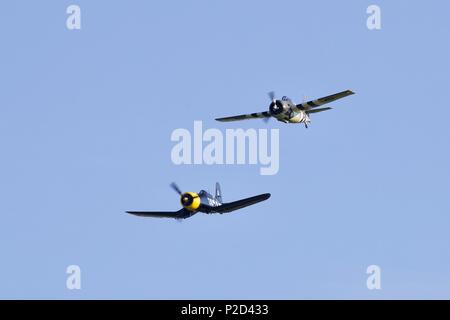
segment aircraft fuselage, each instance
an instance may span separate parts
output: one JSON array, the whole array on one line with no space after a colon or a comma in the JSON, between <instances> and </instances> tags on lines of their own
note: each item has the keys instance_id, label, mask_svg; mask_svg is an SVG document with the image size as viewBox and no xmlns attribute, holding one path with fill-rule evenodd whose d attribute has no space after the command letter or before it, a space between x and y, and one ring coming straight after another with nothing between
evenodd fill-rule
<instances>
[{"instance_id":1,"label":"aircraft fuselage","mask_svg":"<svg viewBox=\"0 0 450 320\"><path fill-rule=\"evenodd\" d=\"M305 111L301 110L296 111L296 106L288 97L283 97L282 100L276 100L276 103L272 103L269 110L270 114L279 121L286 123L309 123L310 119L308 115Z\"/></svg>"}]
</instances>

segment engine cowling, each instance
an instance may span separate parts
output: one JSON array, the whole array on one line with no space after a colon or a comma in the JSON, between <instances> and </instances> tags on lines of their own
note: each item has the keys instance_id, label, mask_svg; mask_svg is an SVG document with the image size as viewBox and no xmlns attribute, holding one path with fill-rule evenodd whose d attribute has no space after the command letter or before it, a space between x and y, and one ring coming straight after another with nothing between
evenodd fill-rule
<instances>
[{"instance_id":1,"label":"engine cowling","mask_svg":"<svg viewBox=\"0 0 450 320\"><path fill-rule=\"evenodd\" d=\"M269 110L272 115L278 115L284 112L284 106L282 102L278 100L276 100L271 103L269 107Z\"/></svg>"},{"instance_id":2,"label":"engine cowling","mask_svg":"<svg viewBox=\"0 0 450 320\"><path fill-rule=\"evenodd\" d=\"M200 198L198 194L193 192L186 192L181 195L181 197L180 201L182 206L186 209L190 211L194 211L198 209L200 206L201 202Z\"/></svg>"}]
</instances>

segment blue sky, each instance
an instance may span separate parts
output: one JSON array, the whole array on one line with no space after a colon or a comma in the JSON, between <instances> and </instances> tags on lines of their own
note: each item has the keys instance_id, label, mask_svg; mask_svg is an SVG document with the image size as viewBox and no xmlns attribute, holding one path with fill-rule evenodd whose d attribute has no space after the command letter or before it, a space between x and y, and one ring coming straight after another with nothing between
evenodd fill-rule
<instances>
[{"instance_id":1,"label":"blue sky","mask_svg":"<svg viewBox=\"0 0 450 320\"><path fill-rule=\"evenodd\" d=\"M2 4L0 19L1 50L0 55L0 213L0 298L249 299L450 298L449 214L450 161L449 142L450 91L448 2L372 1L175 1L8 1ZM194 120L202 120L205 128L280 128L280 170L276 176L261 176L257 166L175 166L170 160L172 130L179 128L192 130ZM167 185L176 180L185 191L212 190L215 182L220 180L225 201L271 191L271 200L227 215L197 215L183 222L139 218L123 213L128 209L178 210L179 198ZM332 111L313 116L310 129L276 122L251 121L229 124L214 123L214 117L267 110L267 91L274 90L297 101L326 95L347 89L353 89L357 94L335 103ZM78 264L82 271L82 290L66 290L66 266ZM66 7L77 3L81 8L82 30L70 31L66 28ZM382 30L368 31L366 9L371 3L381 6ZM380 266L382 291L366 289L366 268L373 264Z\"/></svg>"}]
</instances>

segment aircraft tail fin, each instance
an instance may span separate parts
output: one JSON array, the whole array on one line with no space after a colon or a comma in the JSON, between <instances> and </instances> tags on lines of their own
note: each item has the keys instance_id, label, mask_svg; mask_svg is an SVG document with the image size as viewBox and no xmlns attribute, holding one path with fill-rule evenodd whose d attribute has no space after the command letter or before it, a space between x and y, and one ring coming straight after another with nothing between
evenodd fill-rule
<instances>
[{"instance_id":1,"label":"aircraft tail fin","mask_svg":"<svg viewBox=\"0 0 450 320\"><path fill-rule=\"evenodd\" d=\"M216 184L215 197L221 204L222 202L222 194L220 184L217 182Z\"/></svg>"}]
</instances>

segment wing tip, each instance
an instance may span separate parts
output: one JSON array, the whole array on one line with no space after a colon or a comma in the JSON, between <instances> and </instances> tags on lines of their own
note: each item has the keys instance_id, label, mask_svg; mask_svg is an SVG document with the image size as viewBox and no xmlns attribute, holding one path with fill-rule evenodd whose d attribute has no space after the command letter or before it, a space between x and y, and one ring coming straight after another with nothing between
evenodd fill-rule
<instances>
[{"instance_id":1,"label":"wing tip","mask_svg":"<svg viewBox=\"0 0 450 320\"><path fill-rule=\"evenodd\" d=\"M265 194L261 194L255 197L262 199L259 201L264 201L270 198L271 196L271 194L269 193L263 193Z\"/></svg>"},{"instance_id":2,"label":"wing tip","mask_svg":"<svg viewBox=\"0 0 450 320\"><path fill-rule=\"evenodd\" d=\"M236 118L236 116L234 116L230 117L217 118L214 120L221 122L230 122L242 120L247 120L245 119Z\"/></svg>"},{"instance_id":3,"label":"wing tip","mask_svg":"<svg viewBox=\"0 0 450 320\"><path fill-rule=\"evenodd\" d=\"M145 216L145 212L135 211L124 211L128 214L136 216Z\"/></svg>"}]
</instances>

